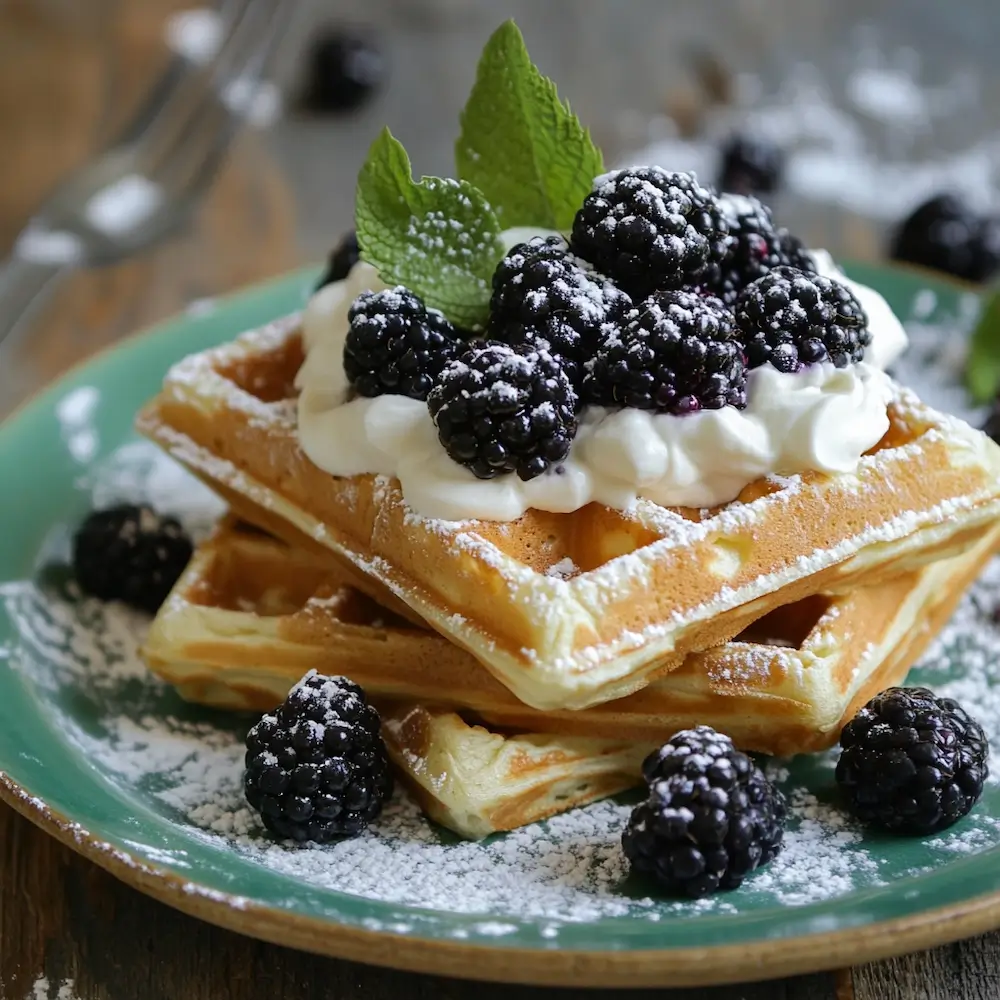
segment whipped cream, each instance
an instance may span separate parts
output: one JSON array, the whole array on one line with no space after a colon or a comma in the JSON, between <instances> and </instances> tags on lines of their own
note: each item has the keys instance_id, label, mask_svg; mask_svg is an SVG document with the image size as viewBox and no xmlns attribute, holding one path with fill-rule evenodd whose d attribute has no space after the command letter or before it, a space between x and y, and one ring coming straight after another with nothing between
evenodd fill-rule
<instances>
[{"instance_id":1,"label":"whipped cream","mask_svg":"<svg viewBox=\"0 0 1000 1000\"><path fill-rule=\"evenodd\" d=\"M863 363L840 369L827 362L789 375L764 364L748 375L748 405L743 411L728 407L679 416L629 409L586 408L568 459L551 472L524 483L514 474L483 481L447 457L425 403L398 395L351 399L342 361L349 306L362 291L386 288L373 267L359 262L344 281L326 286L313 296L303 316L306 359L298 374L298 430L301 447L314 464L334 475L383 474L397 477L408 505L419 515L447 520L484 519L509 522L530 509L569 513L593 501L626 510L642 497L664 506L710 507L733 500L747 484L767 474L789 475L808 470L847 474L888 429L887 406L893 391L884 370L906 347L906 334L881 294L846 278L824 252L815 254L821 272L848 285L867 311L872 338ZM521 230L504 240L510 246L541 231Z\"/></svg>"}]
</instances>

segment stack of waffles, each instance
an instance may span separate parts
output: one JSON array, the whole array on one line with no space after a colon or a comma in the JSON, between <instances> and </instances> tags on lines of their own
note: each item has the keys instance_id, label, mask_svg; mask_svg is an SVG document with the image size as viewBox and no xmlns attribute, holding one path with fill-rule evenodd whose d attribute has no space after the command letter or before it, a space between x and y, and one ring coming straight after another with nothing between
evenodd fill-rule
<instances>
[{"instance_id":1,"label":"stack of waffles","mask_svg":"<svg viewBox=\"0 0 1000 1000\"><path fill-rule=\"evenodd\" d=\"M748 485L734 501L716 509L664 508L643 500L625 512L592 504L567 515L530 510L515 522L437 521L417 516L407 505L394 478L376 476L333 477L313 465L299 447L294 382L304 358L299 317L293 316L185 360L168 373L162 391L139 415L139 428L222 496L231 511L200 549L153 624L144 652L151 667L192 701L233 709L271 710L307 670L345 674L363 685L381 710L389 754L430 816L464 836L481 838L620 791L637 782L642 756L681 728L705 723L729 734L742 749L777 754L817 751L834 743L843 724L873 693L901 681L1000 540L1000 449L981 433L928 408L903 388L894 390L888 431L851 474L764 478Z\"/></svg>"}]
</instances>

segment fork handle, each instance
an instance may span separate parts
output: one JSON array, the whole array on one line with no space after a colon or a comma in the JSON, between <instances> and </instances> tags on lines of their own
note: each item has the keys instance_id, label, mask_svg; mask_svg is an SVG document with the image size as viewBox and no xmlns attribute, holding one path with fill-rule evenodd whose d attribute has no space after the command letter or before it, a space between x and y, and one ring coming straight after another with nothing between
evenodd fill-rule
<instances>
[{"instance_id":1,"label":"fork handle","mask_svg":"<svg viewBox=\"0 0 1000 1000\"><path fill-rule=\"evenodd\" d=\"M58 263L33 260L16 253L0 264L0 345L27 320L55 285L58 278L67 272L67 265L63 262Z\"/></svg>"}]
</instances>

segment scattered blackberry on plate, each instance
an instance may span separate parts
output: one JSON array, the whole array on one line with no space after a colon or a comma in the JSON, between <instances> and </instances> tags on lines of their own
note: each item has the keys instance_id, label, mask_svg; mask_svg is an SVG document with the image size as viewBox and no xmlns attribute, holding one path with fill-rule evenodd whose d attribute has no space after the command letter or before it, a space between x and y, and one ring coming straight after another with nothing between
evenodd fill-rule
<instances>
[{"instance_id":1,"label":"scattered blackberry on plate","mask_svg":"<svg viewBox=\"0 0 1000 1000\"><path fill-rule=\"evenodd\" d=\"M78 529L73 539L72 560L75 579L84 592L106 601L117 600L150 613L157 611L184 570L193 552L192 542L177 519L159 514L148 505L124 504L92 512Z\"/></svg>"},{"instance_id":2,"label":"scattered blackberry on plate","mask_svg":"<svg viewBox=\"0 0 1000 1000\"><path fill-rule=\"evenodd\" d=\"M622 837L624 852L636 869L653 877L669 891L697 898L721 889L736 889L750 872L774 859L781 850L787 809L784 798L746 754L736 750L730 739L705 726L676 734L664 747L649 756L643 766L643 775L649 785L649 798L634 809Z\"/></svg>"},{"instance_id":3,"label":"scattered blackberry on plate","mask_svg":"<svg viewBox=\"0 0 1000 1000\"><path fill-rule=\"evenodd\" d=\"M836 781L846 795L852 811L862 821L904 834L928 834L950 826L969 812L981 796L988 771L988 743L982 727L953 700L936 696L928 688L892 688L877 695L843 729L840 740L843 751L836 769Z\"/></svg>"},{"instance_id":4,"label":"scattered blackberry on plate","mask_svg":"<svg viewBox=\"0 0 1000 1000\"><path fill-rule=\"evenodd\" d=\"M746 195L774 193L779 186L784 166L784 151L770 140L736 133L728 139L721 149L719 174L717 186L720 191Z\"/></svg>"},{"instance_id":5,"label":"scattered blackberry on plate","mask_svg":"<svg viewBox=\"0 0 1000 1000\"><path fill-rule=\"evenodd\" d=\"M728 252L728 223L712 192L698 184L693 174L671 172L652 166L614 171L599 178L574 219L571 250L614 279L632 298L641 298L656 290L676 289L698 283L711 285L717 281L719 266Z\"/></svg>"},{"instance_id":6,"label":"scattered blackberry on plate","mask_svg":"<svg viewBox=\"0 0 1000 1000\"><path fill-rule=\"evenodd\" d=\"M578 388L585 364L593 356L604 334L619 327L632 308L632 300L588 264L570 254L566 242L560 237L536 237L512 248L501 261L494 274L488 335L491 339L516 347L542 347L558 358L571 381Z\"/></svg>"},{"instance_id":7,"label":"scattered blackberry on plate","mask_svg":"<svg viewBox=\"0 0 1000 1000\"><path fill-rule=\"evenodd\" d=\"M558 362L544 350L518 352L506 345L487 342L476 345L444 371L428 399L428 406L443 446L453 460L469 468L478 478L489 479L514 470L523 481L533 479L566 458L576 431L577 395Z\"/></svg>"},{"instance_id":8,"label":"scattered blackberry on plate","mask_svg":"<svg viewBox=\"0 0 1000 1000\"><path fill-rule=\"evenodd\" d=\"M1000 398L993 401L993 403L981 429L995 442L1000 443Z\"/></svg>"},{"instance_id":9,"label":"scattered blackberry on plate","mask_svg":"<svg viewBox=\"0 0 1000 1000\"><path fill-rule=\"evenodd\" d=\"M316 291L328 285L345 279L360 258L360 252L355 230L352 230L346 234L332 251L328 259L327 266L316 287Z\"/></svg>"},{"instance_id":10,"label":"scattered blackberry on plate","mask_svg":"<svg viewBox=\"0 0 1000 1000\"><path fill-rule=\"evenodd\" d=\"M689 413L701 409L718 409L728 404L740 408L746 407L746 371L742 346L738 340L734 317L718 299L686 291L657 292L642 303L638 315L629 323L620 337L610 337L599 351L584 382L586 401L606 406L623 406L675 414Z\"/></svg>"},{"instance_id":11,"label":"scattered blackberry on plate","mask_svg":"<svg viewBox=\"0 0 1000 1000\"><path fill-rule=\"evenodd\" d=\"M829 361L839 368L863 360L865 348L872 342L865 312L851 291L844 285L831 279L788 266L780 266L749 285L737 297L735 312L749 367L753 368L768 362L781 372L795 372L803 365Z\"/></svg>"},{"instance_id":12,"label":"scattered blackberry on plate","mask_svg":"<svg viewBox=\"0 0 1000 1000\"><path fill-rule=\"evenodd\" d=\"M344 344L344 369L349 381L360 395L370 397L393 393L424 400L442 370L458 353L460 345L455 329L439 311L425 308L421 299L401 285L392 289L364 293L355 300L348 313L350 326Z\"/></svg>"},{"instance_id":13,"label":"scattered blackberry on plate","mask_svg":"<svg viewBox=\"0 0 1000 1000\"><path fill-rule=\"evenodd\" d=\"M791 266L807 272L816 272L814 261L800 240L783 229L775 229L769 209L754 197L722 195L718 201L727 213L731 237L729 250L720 268L719 281L709 290L718 296L728 306L732 308L741 290L776 267Z\"/></svg>"},{"instance_id":14,"label":"scattered blackberry on plate","mask_svg":"<svg viewBox=\"0 0 1000 1000\"><path fill-rule=\"evenodd\" d=\"M385 59L370 34L341 31L328 33L316 40L308 56L308 67L303 106L310 111L322 113L335 113L353 111L365 103L381 84L385 76Z\"/></svg>"},{"instance_id":15,"label":"scattered blackberry on plate","mask_svg":"<svg viewBox=\"0 0 1000 1000\"><path fill-rule=\"evenodd\" d=\"M393 788L377 711L368 704L361 687L346 678L323 676L311 670L293 689L274 713L267 714L247 733L244 788L248 803L259 812L266 828L279 837L320 843L359 834L379 815Z\"/></svg>"},{"instance_id":16,"label":"scattered blackberry on plate","mask_svg":"<svg viewBox=\"0 0 1000 1000\"><path fill-rule=\"evenodd\" d=\"M980 283L988 280L1000 270L1000 220L980 215L958 197L950 194L942 194L930 199L916 208L902 223L892 237L889 254L891 259L922 266L972 282Z\"/></svg>"}]
</instances>

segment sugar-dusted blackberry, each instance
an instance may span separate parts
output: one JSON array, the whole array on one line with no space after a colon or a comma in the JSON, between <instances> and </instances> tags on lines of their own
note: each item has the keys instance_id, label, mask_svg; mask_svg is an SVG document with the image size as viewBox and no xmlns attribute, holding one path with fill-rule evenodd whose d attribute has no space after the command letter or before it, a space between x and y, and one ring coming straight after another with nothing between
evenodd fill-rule
<instances>
[{"instance_id":1,"label":"sugar-dusted blackberry","mask_svg":"<svg viewBox=\"0 0 1000 1000\"><path fill-rule=\"evenodd\" d=\"M891 259L923 266L967 281L979 283L987 281L1000 271L1000 219L978 213L962 199L952 194L943 194L932 198L917 207L901 224L891 238L889 255Z\"/></svg>"},{"instance_id":2,"label":"sugar-dusted blackberry","mask_svg":"<svg viewBox=\"0 0 1000 1000\"><path fill-rule=\"evenodd\" d=\"M302 103L307 110L318 113L342 113L355 110L371 98L382 83L386 74L386 61L372 34L365 32L335 30L321 35L313 44L307 56L307 77Z\"/></svg>"},{"instance_id":3,"label":"sugar-dusted blackberry","mask_svg":"<svg viewBox=\"0 0 1000 1000\"><path fill-rule=\"evenodd\" d=\"M777 190L781 181L785 158L784 151L776 144L768 139L738 133L729 137L721 149L719 172L717 186L720 191L746 195L757 194L771 194Z\"/></svg>"},{"instance_id":4,"label":"sugar-dusted blackberry","mask_svg":"<svg viewBox=\"0 0 1000 1000\"><path fill-rule=\"evenodd\" d=\"M733 306L740 292L748 285L776 267L789 266L811 273L816 271L815 263L801 241L786 230L775 227L769 209L753 196L721 195L718 201L726 213L730 229L730 249L721 265L718 283L709 290L729 306Z\"/></svg>"},{"instance_id":5,"label":"sugar-dusted blackberry","mask_svg":"<svg viewBox=\"0 0 1000 1000\"><path fill-rule=\"evenodd\" d=\"M349 381L360 395L371 397L387 394L399 394L423 401L442 370L458 354L460 343L454 328L439 311L426 308L420 298L401 285L392 289L364 293L355 300L348 313L350 326L344 344L344 369Z\"/></svg>"},{"instance_id":6,"label":"sugar-dusted blackberry","mask_svg":"<svg viewBox=\"0 0 1000 1000\"><path fill-rule=\"evenodd\" d=\"M614 171L598 178L573 223L571 250L614 279L635 300L658 290L677 289L699 283L712 286L718 279L718 270L728 250L728 223L712 192L698 184L694 174L670 172L654 166Z\"/></svg>"},{"instance_id":7,"label":"sugar-dusted blackberry","mask_svg":"<svg viewBox=\"0 0 1000 1000\"><path fill-rule=\"evenodd\" d=\"M827 277L782 265L748 285L737 297L735 312L749 367L753 368L768 362L781 372L795 372L803 365L830 361L840 368L862 361L871 337L864 310L852 292L843 284Z\"/></svg>"},{"instance_id":8,"label":"sugar-dusted blackberry","mask_svg":"<svg viewBox=\"0 0 1000 1000\"><path fill-rule=\"evenodd\" d=\"M784 798L747 756L734 748L730 739L702 726L680 733L643 763L643 774L649 784L649 797L633 811L623 834L623 850L636 869L653 877L669 891L697 898L720 889L736 889L750 872L774 859L781 850L787 809Z\"/></svg>"},{"instance_id":9,"label":"sugar-dusted blackberry","mask_svg":"<svg viewBox=\"0 0 1000 1000\"><path fill-rule=\"evenodd\" d=\"M625 406L665 413L680 414L732 405L738 408L746 407L746 367L733 316L718 299L686 291L656 292L642 303L636 317L629 322L621 336L610 336L598 352L583 383L586 401L605 406Z\"/></svg>"},{"instance_id":10,"label":"sugar-dusted blackberry","mask_svg":"<svg viewBox=\"0 0 1000 1000\"><path fill-rule=\"evenodd\" d=\"M191 540L177 519L159 514L148 505L124 504L90 513L73 538L72 560L75 579L85 593L106 600L117 600L150 613L157 611L189 562L193 551Z\"/></svg>"},{"instance_id":11,"label":"sugar-dusted blackberry","mask_svg":"<svg viewBox=\"0 0 1000 1000\"><path fill-rule=\"evenodd\" d=\"M317 291L329 284L343 280L347 277L351 270L361 257L356 232L352 230L343 236L341 240L334 248L329 256L326 268L316 286Z\"/></svg>"},{"instance_id":12,"label":"sugar-dusted blackberry","mask_svg":"<svg viewBox=\"0 0 1000 1000\"><path fill-rule=\"evenodd\" d=\"M523 481L535 478L566 458L577 429L577 395L557 360L544 350L525 350L521 353L506 345L486 342L476 345L444 371L428 398L428 406L441 442L453 460L469 468L479 478L488 479L514 471Z\"/></svg>"},{"instance_id":13,"label":"sugar-dusted blackberry","mask_svg":"<svg viewBox=\"0 0 1000 1000\"><path fill-rule=\"evenodd\" d=\"M500 262L494 274L488 334L491 339L519 348L527 346L542 347L558 358L574 386L579 386L585 364L593 355L605 335L618 329L632 308L631 299L589 264L572 255L562 237L534 237L512 248Z\"/></svg>"},{"instance_id":14,"label":"sugar-dusted blackberry","mask_svg":"<svg viewBox=\"0 0 1000 1000\"><path fill-rule=\"evenodd\" d=\"M244 788L248 803L259 812L266 828L279 837L320 843L359 834L379 815L392 790L392 779L376 709L368 704L363 690L348 678L325 676L311 671L297 683L274 713L267 714L247 733Z\"/></svg>"},{"instance_id":15,"label":"sugar-dusted blackberry","mask_svg":"<svg viewBox=\"0 0 1000 1000\"><path fill-rule=\"evenodd\" d=\"M884 691L868 702L842 730L840 741L843 751L836 767L836 779L855 815L863 821L902 834L927 834L946 828L967 814L980 798L988 772L989 745L982 727L954 700L935 696L928 688L892 688Z\"/></svg>"}]
</instances>

